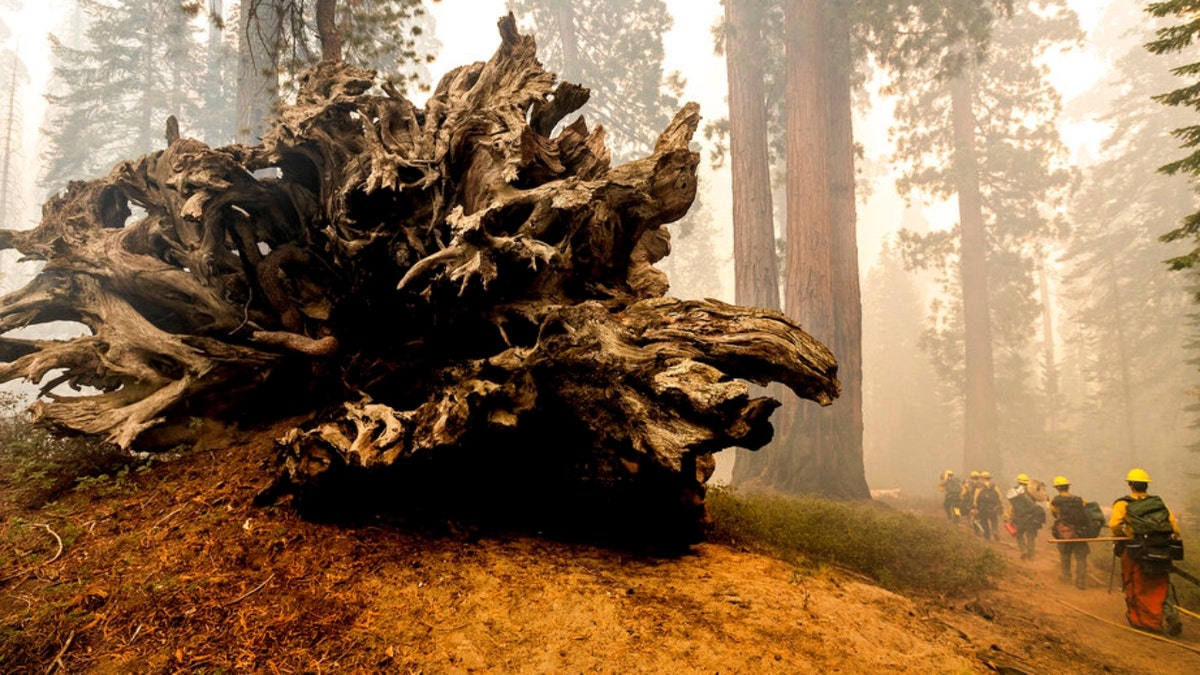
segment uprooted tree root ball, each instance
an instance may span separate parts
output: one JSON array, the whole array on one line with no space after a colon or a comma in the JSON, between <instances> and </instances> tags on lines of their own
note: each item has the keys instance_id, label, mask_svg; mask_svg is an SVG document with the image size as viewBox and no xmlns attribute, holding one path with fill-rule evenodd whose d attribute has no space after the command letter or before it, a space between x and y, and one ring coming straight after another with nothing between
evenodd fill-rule
<instances>
[{"instance_id":1,"label":"uprooted tree root ball","mask_svg":"<svg viewBox=\"0 0 1200 675\"><path fill-rule=\"evenodd\" d=\"M454 512L455 517L518 517L576 522L585 513L594 525L694 541L704 518L703 495L716 452L730 446L759 448L770 439L773 399L751 397L747 383L783 382L801 396L827 405L837 394L836 365L830 352L779 312L666 298L667 277L651 266L670 251L666 224L683 217L695 196L698 155L688 148L700 118L696 104L687 104L661 134L650 156L611 168L602 128L560 123L588 100L586 88L556 81L536 60L534 39L518 34L511 14L500 21L501 46L491 60L450 71L422 110L369 73L329 59L305 74L297 103L283 108L258 146L211 147L180 135L174 118L167 121L167 149L119 165L104 179L75 183L46 203L41 224L31 231L0 231L0 245L46 265L27 286L0 299L0 331L58 320L79 321L89 333L69 340L0 338L0 382L26 377L43 388L32 410L40 422L61 431L102 436L126 449L157 451L180 444L196 417L252 425L310 412L307 421L280 438L281 475L264 499L290 493L315 513L379 510Z\"/></svg>"}]
</instances>

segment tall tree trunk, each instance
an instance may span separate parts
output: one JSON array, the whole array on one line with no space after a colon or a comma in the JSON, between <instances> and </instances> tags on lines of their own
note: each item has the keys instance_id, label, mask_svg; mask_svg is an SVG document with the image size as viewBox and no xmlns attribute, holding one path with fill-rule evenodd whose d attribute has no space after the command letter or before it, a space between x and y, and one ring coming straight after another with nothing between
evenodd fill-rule
<instances>
[{"instance_id":1,"label":"tall tree trunk","mask_svg":"<svg viewBox=\"0 0 1200 675\"><path fill-rule=\"evenodd\" d=\"M557 0L554 6L560 41L563 52L563 66L560 75L563 80L575 83L582 82L582 69L579 54L578 40L575 29L574 7L571 0Z\"/></svg>"},{"instance_id":2,"label":"tall tree trunk","mask_svg":"<svg viewBox=\"0 0 1200 675\"><path fill-rule=\"evenodd\" d=\"M870 498L863 461L862 310L857 240L852 94L851 78L853 66L850 32L850 18L846 11L827 12L830 60L827 78L830 129L831 271L835 332L832 349L838 361L842 394L836 405L818 412L833 417L836 434L820 452L828 456L829 473L821 477L829 492L838 498Z\"/></svg>"},{"instance_id":3,"label":"tall tree trunk","mask_svg":"<svg viewBox=\"0 0 1200 675\"><path fill-rule=\"evenodd\" d=\"M1043 346L1043 354L1045 374L1045 394L1047 401L1047 411L1046 430L1052 434L1058 430L1059 397L1058 386L1058 377L1054 339L1054 331L1050 292L1049 291L1049 273L1043 260L1038 267L1040 297L1042 308Z\"/></svg>"},{"instance_id":4,"label":"tall tree trunk","mask_svg":"<svg viewBox=\"0 0 1200 675\"><path fill-rule=\"evenodd\" d=\"M961 235L961 273L965 346L964 467L970 470L997 469L999 458L995 441L996 411L988 283L986 234L983 220L978 161L975 145L976 129L972 106L973 98L968 70L951 81L951 111L954 136L954 163Z\"/></svg>"},{"instance_id":5,"label":"tall tree trunk","mask_svg":"<svg viewBox=\"0 0 1200 675\"><path fill-rule=\"evenodd\" d=\"M822 0L789 0L785 6L786 54L786 85L787 183L788 187L787 222L785 313L800 322L811 335L830 344L835 336L830 263L832 232L830 218L829 109L825 100L828 52ZM786 492L828 492L823 479L829 472L827 448L834 436L833 419L792 396L785 400L781 424L784 446L771 454L767 483Z\"/></svg>"},{"instance_id":6,"label":"tall tree trunk","mask_svg":"<svg viewBox=\"0 0 1200 675\"><path fill-rule=\"evenodd\" d=\"M1119 308L1117 316L1109 317L1113 332L1112 336L1116 346L1117 369L1120 384L1121 404L1124 419L1125 445L1131 456L1137 456L1139 449L1138 436L1135 432L1136 424L1136 417L1134 413L1134 389L1129 340L1125 331L1125 326L1128 319L1125 315L1125 299L1118 281L1118 264L1109 244L1106 248L1107 279L1114 306Z\"/></svg>"},{"instance_id":7,"label":"tall tree trunk","mask_svg":"<svg viewBox=\"0 0 1200 675\"><path fill-rule=\"evenodd\" d=\"M14 192L11 182L11 170L13 153L17 150L14 146L14 137L19 131L16 127L16 104L19 63L17 51L14 49L11 67L10 88L6 109L2 168L0 168L0 228L9 228L17 223L9 224L10 208Z\"/></svg>"},{"instance_id":8,"label":"tall tree trunk","mask_svg":"<svg viewBox=\"0 0 1200 675\"><path fill-rule=\"evenodd\" d=\"M337 0L316 0L316 17L317 31L321 44L323 61L340 61L342 57L341 37L337 24Z\"/></svg>"},{"instance_id":9,"label":"tall tree trunk","mask_svg":"<svg viewBox=\"0 0 1200 675\"><path fill-rule=\"evenodd\" d=\"M735 278L735 304L779 310L779 279L776 255L766 121L761 24L761 6L752 0L725 0L725 50L729 96L730 150ZM768 453L737 449L732 478L735 484L758 480L767 466Z\"/></svg>"},{"instance_id":10,"label":"tall tree trunk","mask_svg":"<svg viewBox=\"0 0 1200 675\"><path fill-rule=\"evenodd\" d=\"M761 9L757 3L746 0L725 0L726 29L725 43L729 96L730 149L735 277L735 303L779 310L779 280L776 256L769 163L761 29Z\"/></svg>"},{"instance_id":11,"label":"tall tree trunk","mask_svg":"<svg viewBox=\"0 0 1200 675\"><path fill-rule=\"evenodd\" d=\"M265 128L264 120L271 112L278 97L278 84L277 70L280 31L280 15L275 0L242 0L239 12L239 51L236 102L236 139L239 143L254 144Z\"/></svg>"},{"instance_id":12,"label":"tall tree trunk","mask_svg":"<svg viewBox=\"0 0 1200 675\"><path fill-rule=\"evenodd\" d=\"M156 135L156 129L152 126L154 122L154 97L162 92L154 91L149 81L153 73L157 73L161 66L156 53L155 35L153 31L148 31L145 42L139 56L142 80L140 96L140 103L136 152L141 153L148 153L152 150ZM155 3L147 2L147 12L153 14L155 10Z\"/></svg>"},{"instance_id":13,"label":"tall tree trunk","mask_svg":"<svg viewBox=\"0 0 1200 675\"><path fill-rule=\"evenodd\" d=\"M202 131L205 141L212 146L226 143L231 139L219 137L219 129L225 127L214 122L213 117L222 104L222 84L224 78L222 52L224 37L224 17L223 0L208 0L208 38L207 43L204 118L208 124Z\"/></svg>"}]
</instances>

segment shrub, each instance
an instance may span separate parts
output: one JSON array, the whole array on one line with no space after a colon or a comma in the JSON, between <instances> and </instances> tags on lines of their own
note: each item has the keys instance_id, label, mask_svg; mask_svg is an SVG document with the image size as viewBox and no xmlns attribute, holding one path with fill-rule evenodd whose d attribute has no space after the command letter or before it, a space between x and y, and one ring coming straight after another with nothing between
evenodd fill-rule
<instances>
[{"instance_id":1,"label":"shrub","mask_svg":"<svg viewBox=\"0 0 1200 675\"><path fill-rule=\"evenodd\" d=\"M55 436L48 431L33 424L18 409L20 401L12 394L0 392L0 482L21 506L28 508L39 508L46 503L54 500L80 482L126 472L136 461L134 457L114 446L92 438Z\"/></svg>"},{"instance_id":2,"label":"shrub","mask_svg":"<svg viewBox=\"0 0 1200 675\"><path fill-rule=\"evenodd\" d=\"M706 499L713 522L709 539L713 541L745 545L773 554L796 565L833 564L868 576L891 590L918 589L958 594L987 587L1003 567L1003 558L989 547L944 523L907 514L871 502L849 503L809 497L797 498L762 493L742 494L728 488L713 488Z\"/></svg>"}]
</instances>

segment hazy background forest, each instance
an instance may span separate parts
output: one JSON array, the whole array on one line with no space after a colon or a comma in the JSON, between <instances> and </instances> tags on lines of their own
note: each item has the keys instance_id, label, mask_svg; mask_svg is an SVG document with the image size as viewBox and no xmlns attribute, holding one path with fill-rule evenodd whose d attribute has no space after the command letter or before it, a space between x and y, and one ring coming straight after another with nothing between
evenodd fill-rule
<instances>
[{"instance_id":1,"label":"hazy background forest","mask_svg":"<svg viewBox=\"0 0 1200 675\"><path fill-rule=\"evenodd\" d=\"M844 365L846 395L825 414L791 404L777 414L778 441L752 458L722 452L716 479L856 497L863 485L931 494L941 470L991 470L1006 485L1018 471L1043 479L1067 474L1080 494L1103 501L1121 493L1124 472L1139 465L1155 478L1154 491L1179 498L1195 494L1197 401L1195 278L1188 259L1166 264L1193 251L1191 236L1160 242L1198 207L1187 175L1164 175L1158 168L1185 155L1172 131L1196 122L1194 108L1165 106L1152 98L1188 84L1170 69L1189 60L1143 47L1169 19L1154 19L1138 0L1016 0L1009 15L993 0L857 1L845 16L829 18L845 40L805 53L804 18L784 11L821 3L717 0L360 0L338 4L347 60L376 69L419 105L448 68L489 57L498 44L495 20L511 9L523 30L534 33L547 68L594 90L584 118L606 127L615 164L642 155L684 101L698 100L705 123L700 195L686 219L672 226L673 254L662 263L678 297L707 297L785 309L832 348ZM100 177L118 162L163 147L163 120L178 116L182 132L214 146L252 141L262 115L295 92L295 77L318 56L307 4L269 0L164 2L160 0L60 0L42 3L0 0L0 143L0 223L7 228L31 228L43 201L73 179ZM853 158L849 211L833 197L826 209L834 240L826 297L817 300L801 282L815 270L796 228L820 202L801 185L813 156L800 113L829 114L828 156ZM789 69L801 59L824 59L831 74L811 110L796 92L816 70ZM6 252L0 263L0 290L12 291L37 271ZM963 149L972 153L974 214L964 210ZM744 129L760 135L761 164L738 166L747 156ZM912 44L905 29L923 22L942 42ZM749 208L770 232L754 241L736 228L752 221ZM984 310L985 351L970 327L978 307ZM970 119L965 147L954 111ZM968 276L986 267L981 287Z\"/></svg>"}]
</instances>

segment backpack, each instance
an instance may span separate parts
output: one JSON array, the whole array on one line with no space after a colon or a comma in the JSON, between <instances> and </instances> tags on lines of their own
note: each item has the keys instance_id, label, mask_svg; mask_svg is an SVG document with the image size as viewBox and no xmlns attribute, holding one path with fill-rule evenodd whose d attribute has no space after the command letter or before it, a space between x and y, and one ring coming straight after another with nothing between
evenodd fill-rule
<instances>
[{"instance_id":1,"label":"backpack","mask_svg":"<svg viewBox=\"0 0 1200 675\"><path fill-rule=\"evenodd\" d=\"M1089 521L1089 525L1087 531L1090 534L1084 534L1085 537L1097 537L1108 523L1098 503L1093 501L1084 503L1084 509Z\"/></svg>"},{"instance_id":2,"label":"backpack","mask_svg":"<svg viewBox=\"0 0 1200 675\"><path fill-rule=\"evenodd\" d=\"M1057 539L1085 538L1095 537L1099 532L1099 527L1095 524L1085 508L1084 500L1077 496L1069 496L1059 495L1054 498L1052 505L1058 510L1059 515L1054 524L1054 529Z\"/></svg>"},{"instance_id":3,"label":"backpack","mask_svg":"<svg viewBox=\"0 0 1200 675\"><path fill-rule=\"evenodd\" d=\"M992 513L999 510L1000 504L999 496L996 490L993 486L984 486L978 494L976 498L977 507L981 512L988 513Z\"/></svg>"},{"instance_id":4,"label":"backpack","mask_svg":"<svg viewBox=\"0 0 1200 675\"><path fill-rule=\"evenodd\" d=\"M1150 495L1144 499L1138 500L1128 497L1122 497L1119 501L1127 502L1126 521L1133 531L1133 540L1125 543L1125 548L1141 567L1145 574L1157 576L1168 574L1172 568L1172 559L1182 559L1182 547L1178 546L1178 553L1173 549L1171 536L1173 532L1169 512L1159 496Z\"/></svg>"},{"instance_id":5,"label":"backpack","mask_svg":"<svg viewBox=\"0 0 1200 675\"><path fill-rule=\"evenodd\" d=\"M1009 499L1013 509L1013 517L1014 523L1023 528L1039 529L1045 522L1045 511L1036 505L1032 497L1025 491L1021 491Z\"/></svg>"},{"instance_id":6,"label":"backpack","mask_svg":"<svg viewBox=\"0 0 1200 675\"><path fill-rule=\"evenodd\" d=\"M956 498L960 495L962 487L961 479L955 476L949 476L945 482L945 491L947 495Z\"/></svg>"},{"instance_id":7,"label":"backpack","mask_svg":"<svg viewBox=\"0 0 1200 675\"><path fill-rule=\"evenodd\" d=\"M1134 535L1147 535L1159 533L1173 533L1173 528L1170 522L1170 514L1161 498L1153 494L1143 499L1139 500L1126 496L1120 499L1127 502L1126 520L1133 531Z\"/></svg>"}]
</instances>

